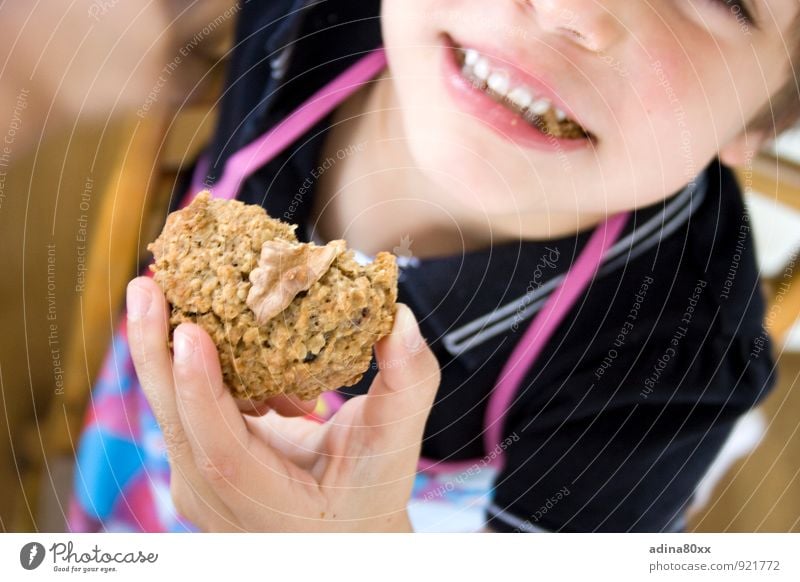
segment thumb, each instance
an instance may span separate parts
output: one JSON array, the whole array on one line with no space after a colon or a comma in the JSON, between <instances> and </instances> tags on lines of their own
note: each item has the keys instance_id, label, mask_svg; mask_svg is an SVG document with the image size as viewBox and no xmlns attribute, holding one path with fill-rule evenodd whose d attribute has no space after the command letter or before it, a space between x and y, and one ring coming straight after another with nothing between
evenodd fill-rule
<instances>
[{"instance_id":1,"label":"thumb","mask_svg":"<svg viewBox=\"0 0 800 582\"><path fill-rule=\"evenodd\" d=\"M427 418L440 382L440 369L437 359L421 335L419 327L413 313L406 305L398 303L392 332L376 344L375 351L379 371L368 392L365 413L367 425L375 432L376 438L393 442L398 446L407 446L421 439Z\"/></svg>"}]
</instances>

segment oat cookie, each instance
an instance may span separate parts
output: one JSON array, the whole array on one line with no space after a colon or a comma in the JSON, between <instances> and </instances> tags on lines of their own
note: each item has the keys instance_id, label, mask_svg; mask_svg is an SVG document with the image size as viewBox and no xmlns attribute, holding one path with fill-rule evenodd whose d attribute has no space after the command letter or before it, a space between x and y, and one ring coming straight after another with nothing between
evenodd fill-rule
<instances>
[{"instance_id":1,"label":"oat cookie","mask_svg":"<svg viewBox=\"0 0 800 582\"><path fill-rule=\"evenodd\" d=\"M182 322L194 322L206 329L218 348L224 379L236 398L259 400L286 392L310 400L323 391L352 385L359 381L371 362L373 344L392 330L397 294L397 267L394 255L381 251L369 266L359 265L343 240L330 241L326 246L297 242L295 227L269 217L262 207L213 198L205 190L188 206L169 215L161 235L148 247L156 259L150 269L172 307L170 319L171 331Z\"/></svg>"}]
</instances>

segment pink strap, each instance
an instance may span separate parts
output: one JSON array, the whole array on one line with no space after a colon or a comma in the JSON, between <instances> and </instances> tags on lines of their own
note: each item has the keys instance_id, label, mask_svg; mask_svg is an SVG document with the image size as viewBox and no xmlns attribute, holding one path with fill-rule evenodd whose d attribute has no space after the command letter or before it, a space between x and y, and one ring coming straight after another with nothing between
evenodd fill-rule
<instances>
[{"instance_id":1,"label":"pink strap","mask_svg":"<svg viewBox=\"0 0 800 582\"><path fill-rule=\"evenodd\" d=\"M504 448L496 446L501 443L505 418L529 370L557 328L596 274L606 252L618 239L629 217L627 212L613 216L597 227L578 258L556 290L550 295L542 308L528 327L507 361L489 398L484 419L484 449L488 458L486 463L501 469L504 461ZM418 470L433 474L458 471L475 466L476 460L454 461L443 461L421 457L418 463Z\"/></svg>"},{"instance_id":2,"label":"pink strap","mask_svg":"<svg viewBox=\"0 0 800 582\"><path fill-rule=\"evenodd\" d=\"M516 346L503 368L486 409L484 424L484 447L487 452L495 448L502 440L502 433L505 417L530 368L536 360L552 335L576 302L586 289L595 275L607 250L617 241L629 217L629 213L625 212L612 217L596 228L586 246L557 289L551 294ZM502 466L502 449L497 463Z\"/></svg>"},{"instance_id":3,"label":"pink strap","mask_svg":"<svg viewBox=\"0 0 800 582\"><path fill-rule=\"evenodd\" d=\"M235 153L227 160L222 177L211 189L214 196L226 199L235 198L244 180L297 140L315 124L386 67L387 62L384 49L378 48L366 55L314 94L288 116L269 131Z\"/></svg>"}]
</instances>

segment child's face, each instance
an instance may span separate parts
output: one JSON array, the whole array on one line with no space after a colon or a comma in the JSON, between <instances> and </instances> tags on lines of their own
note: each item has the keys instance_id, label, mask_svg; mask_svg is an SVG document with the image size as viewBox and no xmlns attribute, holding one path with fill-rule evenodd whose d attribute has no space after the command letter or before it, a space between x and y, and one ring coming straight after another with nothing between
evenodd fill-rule
<instances>
[{"instance_id":1,"label":"child's face","mask_svg":"<svg viewBox=\"0 0 800 582\"><path fill-rule=\"evenodd\" d=\"M383 0L382 20L393 85L414 162L448 192L468 205L496 214L551 212L593 214L617 211L650 204L680 189L717 155L733 162L758 146L762 137L742 129L789 77L790 27L798 10L798 0L658 0L654 2L614 0ZM559 124L556 106L570 114ZM755 22L746 22L743 7L755 17ZM533 125L547 123L546 135ZM556 131L570 137L553 138Z\"/></svg>"}]
</instances>

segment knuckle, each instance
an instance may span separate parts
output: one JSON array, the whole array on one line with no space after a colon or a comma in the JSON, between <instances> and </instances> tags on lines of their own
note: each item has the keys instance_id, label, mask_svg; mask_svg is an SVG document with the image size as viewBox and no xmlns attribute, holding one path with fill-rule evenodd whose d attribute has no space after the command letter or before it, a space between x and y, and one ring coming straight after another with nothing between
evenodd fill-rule
<instances>
[{"instance_id":1,"label":"knuckle","mask_svg":"<svg viewBox=\"0 0 800 582\"><path fill-rule=\"evenodd\" d=\"M428 349L420 354L416 363L423 372L419 381L422 386L430 390L435 391L441 383L441 368L438 360L431 350Z\"/></svg>"},{"instance_id":2,"label":"knuckle","mask_svg":"<svg viewBox=\"0 0 800 582\"><path fill-rule=\"evenodd\" d=\"M159 350L162 349L162 340L160 327L157 323L145 321L140 321L128 325L127 334L132 358L135 364L146 365Z\"/></svg>"},{"instance_id":3,"label":"knuckle","mask_svg":"<svg viewBox=\"0 0 800 582\"><path fill-rule=\"evenodd\" d=\"M161 426L166 453L170 461L174 463L184 456L186 452L190 447L188 439L182 429L171 424L166 423Z\"/></svg>"},{"instance_id":4,"label":"knuckle","mask_svg":"<svg viewBox=\"0 0 800 582\"><path fill-rule=\"evenodd\" d=\"M231 455L216 453L218 454L207 454L198 458L196 462L198 470L203 478L210 483L214 485L229 485L235 481L238 473L238 463L235 457Z\"/></svg>"},{"instance_id":5,"label":"knuckle","mask_svg":"<svg viewBox=\"0 0 800 582\"><path fill-rule=\"evenodd\" d=\"M426 356L428 360L428 366L431 371L430 374L430 379L431 383L438 387L441 381L441 369L438 360L434 354L429 350Z\"/></svg>"},{"instance_id":6,"label":"knuckle","mask_svg":"<svg viewBox=\"0 0 800 582\"><path fill-rule=\"evenodd\" d=\"M182 406L193 410L207 406L210 399L215 397L223 389L217 387L210 376L208 368L184 365L174 367L174 380L178 400Z\"/></svg>"},{"instance_id":7,"label":"knuckle","mask_svg":"<svg viewBox=\"0 0 800 582\"><path fill-rule=\"evenodd\" d=\"M174 377L177 403L182 412L189 413L196 410L204 408L207 404L204 392L208 390L206 378L201 377L202 372L199 373L195 370L179 372L176 367Z\"/></svg>"}]
</instances>

